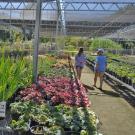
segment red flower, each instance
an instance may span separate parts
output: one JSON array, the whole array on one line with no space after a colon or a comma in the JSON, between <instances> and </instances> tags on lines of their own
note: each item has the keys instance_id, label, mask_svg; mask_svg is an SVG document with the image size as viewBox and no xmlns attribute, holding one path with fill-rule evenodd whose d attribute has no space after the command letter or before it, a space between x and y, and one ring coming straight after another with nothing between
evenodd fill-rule
<instances>
[{"instance_id":1,"label":"red flower","mask_svg":"<svg viewBox=\"0 0 135 135\"><path fill-rule=\"evenodd\" d=\"M70 105L82 106L86 106L86 107L91 105L91 103L90 103L87 95L86 90L83 86L79 80L77 80L77 84L75 80L72 80L72 82L69 78L65 77L58 77L53 79L49 79L43 76L39 76L39 82L38 82L40 87L37 89L35 84L32 84L31 87L29 87L21 91L20 90L20 94L23 98L23 100L30 100L35 99L40 102L41 101L43 100L42 94L38 91L41 91L38 89L42 88L48 96L51 96L51 101L54 103L64 103Z\"/></svg>"}]
</instances>

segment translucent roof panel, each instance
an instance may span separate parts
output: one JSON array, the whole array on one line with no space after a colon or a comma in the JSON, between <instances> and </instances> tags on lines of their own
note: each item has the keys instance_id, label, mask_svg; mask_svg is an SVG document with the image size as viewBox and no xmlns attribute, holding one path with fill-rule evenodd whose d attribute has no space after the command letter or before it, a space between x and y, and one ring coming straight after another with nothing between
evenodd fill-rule
<instances>
[{"instance_id":1,"label":"translucent roof panel","mask_svg":"<svg viewBox=\"0 0 135 135\"><path fill-rule=\"evenodd\" d=\"M89 36L87 37L100 36L109 35L127 27L135 24L135 0L81 0L43 0L42 5L41 25L42 29L41 28L41 33L51 33L51 30L55 35L56 31L57 22L59 22L60 27L64 27L66 30L66 34L68 35ZM25 25L27 28L34 29L35 24L36 12L36 1L38 0L0 0L0 24L2 25L6 25L10 24L17 27L21 27ZM59 15L61 17L58 17L58 13Z\"/></svg>"}]
</instances>

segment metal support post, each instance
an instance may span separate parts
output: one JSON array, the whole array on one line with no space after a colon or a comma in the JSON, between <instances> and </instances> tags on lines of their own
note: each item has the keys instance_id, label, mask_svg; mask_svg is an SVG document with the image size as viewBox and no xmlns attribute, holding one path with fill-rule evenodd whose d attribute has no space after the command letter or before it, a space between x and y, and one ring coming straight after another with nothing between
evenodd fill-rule
<instances>
[{"instance_id":1,"label":"metal support post","mask_svg":"<svg viewBox=\"0 0 135 135\"><path fill-rule=\"evenodd\" d=\"M42 0L37 0L36 12L36 16L35 31L35 35L34 44L34 48L33 63L33 79L34 83L36 83L37 85L38 73L38 55L39 41L39 33L40 27L41 13L41 8Z\"/></svg>"},{"instance_id":2,"label":"metal support post","mask_svg":"<svg viewBox=\"0 0 135 135\"><path fill-rule=\"evenodd\" d=\"M56 31L56 38L55 36L56 48L58 52L59 50L59 46L57 41L59 33L59 10L57 13L57 18Z\"/></svg>"}]
</instances>

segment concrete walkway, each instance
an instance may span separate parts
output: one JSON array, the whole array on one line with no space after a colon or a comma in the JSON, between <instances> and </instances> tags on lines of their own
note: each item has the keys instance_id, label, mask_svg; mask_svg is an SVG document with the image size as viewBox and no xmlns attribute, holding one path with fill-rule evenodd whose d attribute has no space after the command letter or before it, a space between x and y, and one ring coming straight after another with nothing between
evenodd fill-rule
<instances>
[{"instance_id":1,"label":"concrete walkway","mask_svg":"<svg viewBox=\"0 0 135 135\"><path fill-rule=\"evenodd\" d=\"M103 91L101 91L96 88L94 90L90 89L88 89L88 92L90 100L92 103L91 109L98 115L100 122L101 120L100 132L104 134L102 135L135 135L135 109L114 90L108 85L105 82L103 86ZM90 86L94 85L93 84L94 73L87 67L85 67L83 71L81 80L83 84ZM99 85L99 81L97 85L98 87Z\"/></svg>"}]
</instances>

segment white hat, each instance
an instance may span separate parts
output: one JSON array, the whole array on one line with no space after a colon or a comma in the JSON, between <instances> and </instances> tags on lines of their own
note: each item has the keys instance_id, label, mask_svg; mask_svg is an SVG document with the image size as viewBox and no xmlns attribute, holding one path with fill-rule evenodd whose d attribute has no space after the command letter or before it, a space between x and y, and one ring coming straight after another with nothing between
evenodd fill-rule
<instances>
[{"instance_id":1,"label":"white hat","mask_svg":"<svg viewBox=\"0 0 135 135\"><path fill-rule=\"evenodd\" d=\"M100 48L100 50L99 48L97 52L101 52L104 53L104 49L102 48Z\"/></svg>"}]
</instances>

